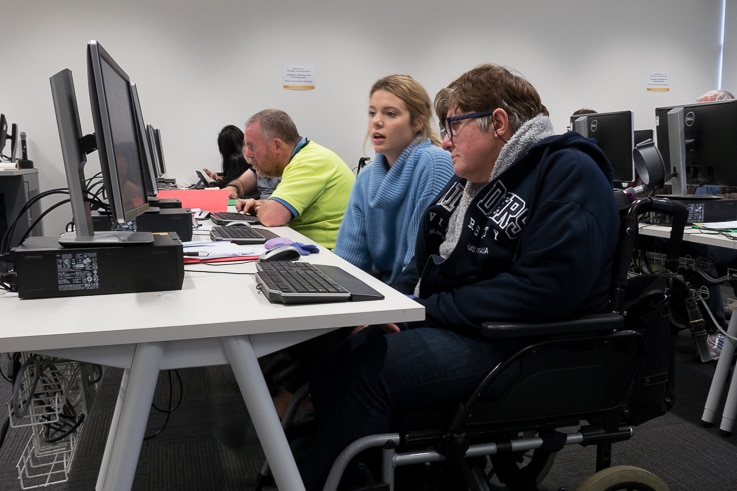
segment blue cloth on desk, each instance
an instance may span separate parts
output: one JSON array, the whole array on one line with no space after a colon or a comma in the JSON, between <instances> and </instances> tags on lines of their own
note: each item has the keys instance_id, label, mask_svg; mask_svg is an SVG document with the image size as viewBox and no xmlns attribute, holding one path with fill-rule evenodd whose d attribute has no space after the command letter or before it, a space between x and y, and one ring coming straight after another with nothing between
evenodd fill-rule
<instances>
[{"instance_id":1,"label":"blue cloth on desk","mask_svg":"<svg viewBox=\"0 0 737 491\"><path fill-rule=\"evenodd\" d=\"M286 245L290 245L298 249L302 255L308 255L314 253L319 253L318 247L312 244L306 244L295 242L288 238L283 237L279 237L270 239L265 242L264 246L267 250Z\"/></svg>"}]
</instances>

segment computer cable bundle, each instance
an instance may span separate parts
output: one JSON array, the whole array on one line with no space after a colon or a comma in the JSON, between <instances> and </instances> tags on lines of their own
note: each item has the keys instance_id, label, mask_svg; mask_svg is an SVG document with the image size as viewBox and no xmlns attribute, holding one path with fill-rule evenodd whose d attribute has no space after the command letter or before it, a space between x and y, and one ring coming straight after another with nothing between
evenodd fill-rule
<instances>
[{"instance_id":1,"label":"computer cable bundle","mask_svg":"<svg viewBox=\"0 0 737 491\"><path fill-rule=\"evenodd\" d=\"M68 195L68 190L64 188L59 188L42 192L34 196L23 205L17 214L9 224L0 244L0 253L7 253L14 247L21 244L28 236L35 226L49 213L58 207L69 202L69 199L63 199L53 205L33 221L28 228L25 234L16 241L13 240L16 228L21 218L25 216L29 209L43 198L56 194L61 194Z\"/></svg>"}]
</instances>

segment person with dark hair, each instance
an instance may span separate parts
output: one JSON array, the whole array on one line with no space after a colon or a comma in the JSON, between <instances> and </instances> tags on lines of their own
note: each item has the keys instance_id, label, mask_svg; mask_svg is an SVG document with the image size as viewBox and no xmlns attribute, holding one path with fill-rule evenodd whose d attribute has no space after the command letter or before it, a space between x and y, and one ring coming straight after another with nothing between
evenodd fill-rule
<instances>
[{"instance_id":1,"label":"person with dark hair","mask_svg":"<svg viewBox=\"0 0 737 491\"><path fill-rule=\"evenodd\" d=\"M553 320L606 311L613 258L618 237L619 212L612 192L612 166L597 145L574 131L554 136L552 123L536 89L526 79L498 65L485 64L468 71L451 83L439 102L448 106L443 126L443 147L451 153L455 175L424 213L417 239L415 257L392 285L425 306L426 319L420 323L368 326L347 338L315 363L309 384L317 419L317 432L300 468L307 491L321 490L333 461L346 445L360 437L392 431L392 416L400 411L416 410L453 404L466 399L485 374L518 344L514 341L489 341L479 334L480 325L487 320L526 321Z\"/></svg>"},{"instance_id":2,"label":"person with dark hair","mask_svg":"<svg viewBox=\"0 0 737 491\"><path fill-rule=\"evenodd\" d=\"M232 180L238 177L249 168L243 153L243 133L237 126L231 125L225 125L218 134L217 143L221 159L222 172L215 172L206 168L203 169L206 175L212 179L219 187L223 188Z\"/></svg>"}]
</instances>

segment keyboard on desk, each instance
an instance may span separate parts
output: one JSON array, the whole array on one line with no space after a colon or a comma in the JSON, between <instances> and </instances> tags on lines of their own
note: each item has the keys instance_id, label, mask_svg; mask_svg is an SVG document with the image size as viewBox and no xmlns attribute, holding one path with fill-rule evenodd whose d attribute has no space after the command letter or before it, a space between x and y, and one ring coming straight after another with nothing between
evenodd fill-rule
<instances>
[{"instance_id":1,"label":"keyboard on desk","mask_svg":"<svg viewBox=\"0 0 737 491\"><path fill-rule=\"evenodd\" d=\"M228 223L235 221L245 221L251 224L258 224L259 222L257 216L234 212L212 212L209 217L212 222L217 225L225 225Z\"/></svg>"},{"instance_id":2,"label":"keyboard on desk","mask_svg":"<svg viewBox=\"0 0 737 491\"><path fill-rule=\"evenodd\" d=\"M267 297L270 302L289 304L376 300L384 299L383 295L362 281L337 266L319 265L303 262L275 261L273 262L258 262L256 276L258 287Z\"/></svg>"},{"instance_id":3,"label":"keyboard on desk","mask_svg":"<svg viewBox=\"0 0 737 491\"><path fill-rule=\"evenodd\" d=\"M216 225L212 227L210 234L211 239L217 241L228 241L240 244L263 244L269 239L279 237L278 235L268 230L259 228L260 229L253 228L249 225L227 226Z\"/></svg>"}]
</instances>

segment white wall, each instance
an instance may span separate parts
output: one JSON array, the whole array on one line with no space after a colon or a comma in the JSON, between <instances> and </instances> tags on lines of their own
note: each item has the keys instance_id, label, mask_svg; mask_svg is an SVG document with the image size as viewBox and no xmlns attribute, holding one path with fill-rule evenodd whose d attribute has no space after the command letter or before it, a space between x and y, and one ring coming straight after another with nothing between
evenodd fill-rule
<instances>
[{"instance_id":1,"label":"white wall","mask_svg":"<svg viewBox=\"0 0 737 491\"><path fill-rule=\"evenodd\" d=\"M722 88L728 90L737 96L737 0L726 0L725 33L725 39L724 58L722 82Z\"/></svg>"},{"instance_id":2,"label":"white wall","mask_svg":"<svg viewBox=\"0 0 737 491\"><path fill-rule=\"evenodd\" d=\"M194 168L219 166L216 135L224 124L242 125L247 116L265 107L280 107L291 114L303 135L335 149L351 167L364 152L368 90L377 78L395 72L409 73L422 82L431 95L464 71L482 62L496 62L518 70L538 88L559 132L565 131L570 112L584 105L602 111L633 109L637 129L654 127L654 107L690 102L716 85L720 0L593 0L518 0L514 2L454 0L375 1L323 0L319 2L224 0L205 2L190 0L4 0L2 5L3 73L0 77L0 110L28 134L29 155L41 172L41 189L66 186L48 78L65 67L73 71L84 131L92 132L86 76L85 47L87 40L98 39L138 85L145 119L161 129L169 174L184 182L194 177ZM314 91L289 91L281 88L282 66L289 64L315 65L318 85ZM663 72L669 76L670 92L647 92L650 73ZM71 218L70 210L55 211L44 225L48 234ZM88 164L88 177L99 168L94 153Z\"/></svg>"}]
</instances>

